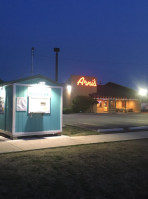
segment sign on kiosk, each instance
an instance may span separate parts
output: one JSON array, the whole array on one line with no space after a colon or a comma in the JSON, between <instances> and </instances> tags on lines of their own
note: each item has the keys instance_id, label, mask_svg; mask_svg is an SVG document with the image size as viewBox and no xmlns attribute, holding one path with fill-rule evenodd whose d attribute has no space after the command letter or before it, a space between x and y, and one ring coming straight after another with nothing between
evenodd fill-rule
<instances>
[{"instance_id":1,"label":"sign on kiosk","mask_svg":"<svg viewBox=\"0 0 148 199\"><path fill-rule=\"evenodd\" d=\"M29 97L29 113L50 113L50 98L45 98L33 97Z\"/></svg>"},{"instance_id":2,"label":"sign on kiosk","mask_svg":"<svg viewBox=\"0 0 148 199\"><path fill-rule=\"evenodd\" d=\"M46 86L39 87L41 86L37 86L35 87L30 87L28 88L29 102L29 111L27 112L32 113L50 113L50 102L51 92L51 88L45 87Z\"/></svg>"}]
</instances>

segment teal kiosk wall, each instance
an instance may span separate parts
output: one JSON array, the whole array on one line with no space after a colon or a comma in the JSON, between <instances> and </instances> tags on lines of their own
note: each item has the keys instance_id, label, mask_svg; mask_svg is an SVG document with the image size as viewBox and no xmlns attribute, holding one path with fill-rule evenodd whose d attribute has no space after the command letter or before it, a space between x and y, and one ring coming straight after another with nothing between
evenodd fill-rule
<instances>
[{"instance_id":1,"label":"teal kiosk wall","mask_svg":"<svg viewBox=\"0 0 148 199\"><path fill-rule=\"evenodd\" d=\"M5 134L13 138L16 138L22 136L44 135L47 134L60 134L62 131L62 123L63 89L60 84L40 75L30 77L26 78L0 85L0 131Z\"/></svg>"}]
</instances>

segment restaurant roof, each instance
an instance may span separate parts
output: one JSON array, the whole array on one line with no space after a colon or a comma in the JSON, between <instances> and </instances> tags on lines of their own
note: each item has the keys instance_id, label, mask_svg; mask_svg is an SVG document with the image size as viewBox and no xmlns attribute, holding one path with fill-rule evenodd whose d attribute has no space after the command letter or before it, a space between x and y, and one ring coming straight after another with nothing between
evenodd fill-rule
<instances>
[{"instance_id":1,"label":"restaurant roof","mask_svg":"<svg viewBox=\"0 0 148 199\"><path fill-rule=\"evenodd\" d=\"M133 89L111 82L106 83L108 84L102 85L98 85L97 88L97 93L92 93L91 96L94 97L99 98L97 97L101 98L99 97L106 98L119 98L136 99L137 97L137 92Z\"/></svg>"}]
</instances>

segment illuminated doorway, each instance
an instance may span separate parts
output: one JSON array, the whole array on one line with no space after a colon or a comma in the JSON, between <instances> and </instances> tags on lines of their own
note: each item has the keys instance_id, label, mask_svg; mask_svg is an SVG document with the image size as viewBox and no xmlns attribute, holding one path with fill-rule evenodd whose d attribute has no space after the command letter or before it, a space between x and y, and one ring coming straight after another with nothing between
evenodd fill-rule
<instances>
[{"instance_id":1,"label":"illuminated doorway","mask_svg":"<svg viewBox=\"0 0 148 199\"><path fill-rule=\"evenodd\" d=\"M104 103L104 112L107 112L108 110L108 101L105 100Z\"/></svg>"}]
</instances>

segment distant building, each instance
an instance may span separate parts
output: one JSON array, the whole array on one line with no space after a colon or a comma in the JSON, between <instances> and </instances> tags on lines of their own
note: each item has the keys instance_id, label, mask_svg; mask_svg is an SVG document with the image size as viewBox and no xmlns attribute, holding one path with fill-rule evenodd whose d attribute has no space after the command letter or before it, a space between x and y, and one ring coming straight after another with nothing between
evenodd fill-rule
<instances>
[{"instance_id":1,"label":"distant building","mask_svg":"<svg viewBox=\"0 0 148 199\"><path fill-rule=\"evenodd\" d=\"M134 90L120 85L110 82L104 85L98 85L97 88L97 93L94 93L90 94L92 97L97 99L98 103L96 107L96 111L97 113L102 112L140 112L141 108L140 102L137 95L137 92Z\"/></svg>"},{"instance_id":2,"label":"distant building","mask_svg":"<svg viewBox=\"0 0 148 199\"><path fill-rule=\"evenodd\" d=\"M72 75L68 81L65 84L63 92L63 107L66 108L71 108L73 99L77 96L88 96L93 93L96 93L97 91L97 78L93 77L80 76Z\"/></svg>"},{"instance_id":3,"label":"distant building","mask_svg":"<svg viewBox=\"0 0 148 199\"><path fill-rule=\"evenodd\" d=\"M141 110L141 106L139 98L138 100L137 92L134 90L130 88L123 86L110 82L104 85L98 85L97 82L97 78L95 77L79 76L72 75L68 82L65 84L64 91L64 95L63 104L64 108L71 108L73 99L77 96L90 96L98 100L98 104L94 105L93 110L93 112L99 113L110 112L140 112Z\"/></svg>"}]
</instances>

